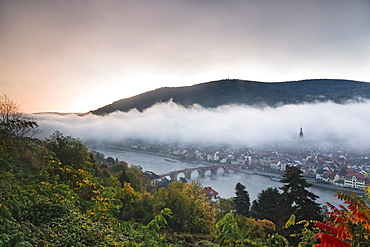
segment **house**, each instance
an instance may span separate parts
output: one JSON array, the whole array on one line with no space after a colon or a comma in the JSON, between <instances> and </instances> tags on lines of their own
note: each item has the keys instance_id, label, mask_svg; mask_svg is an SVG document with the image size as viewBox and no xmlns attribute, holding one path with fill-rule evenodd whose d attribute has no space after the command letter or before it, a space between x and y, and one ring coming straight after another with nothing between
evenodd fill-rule
<instances>
[{"instance_id":1,"label":"house","mask_svg":"<svg viewBox=\"0 0 370 247\"><path fill-rule=\"evenodd\" d=\"M160 181L159 185L160 187L164 187L168 185L171 181L169 180L165 177Z\"/></svg>"},{"instance_id":2,"label":"house","mask_svg":"<svg viewBox=\"0 0 370 247\"><path fill-rule=\"evenodd\" d=\"M279 160L278 162L274 163L276 162L270 164L270 168L273 170L281 170L281 163Z\"/></svg>"},{"instance_id":3,"label":"house","mask_svg":"<svg viewBox=\"0 0 370 247\"><path fill-rule=\"evenodd\" d=\"M219 193L210 187L205 187L203 190L203 191L209 199L213 200L215 199L219 199L220 197L219 198Z\"/></svg>"},{"instance_id":4,"label":"house","mask_svg":"<svg viewBox=\"0 0 370 247\"><path fill-rule=\"evenodd\" d=\"M322 178L321 180L325 182L333 184L338 181L340 180L339 172L331 171L327 171L323 173Z\"/></svg>"},{"instance_id":5,"label":"house","mask_svg":"<svg viewBox=\"0 0 370 247\"><path fill-rule=\"evenodd\" d=\"M219 159L219 153L218 151L213 154L207 154L207 161L218 161Z\"/></svg>"},{"instance_id":6,"label":"house","mask_svg":"<svg viewBox=\"0 0 370 247\"><path fill-rule=\"evenodd\" d=\"M309 164L308 166L307 164L307 175L311 177L315 177L317 170L317 165L313 164Z\"/></svg>"},{"instance_id":7,"label":"house","mask_svg":"<svg viewBox=\"0 0 370 247\"><path fill-rule=\"evenodd\" d=\"M264 157L262 158L264 159L260 159L259 162L262 167L270 167L271 162L270 158Z\"/></svg>"},{"instance_id":8,"label":"house","mask_svg":"<svg viewBox=\"0 0 370 247\"><path fill-rule=\"evenodd\" d=\"M143 172L143 174L149 176L151 180L151 184L154 185L160 184L162 180L162 178L158 175L151 171L147 171Z\"/></svg>"},{"instance_id":9,"label":"house","mask_svg":"<svg viewBox=\"0 0 370 247\"><path fill-rule=\"evenodd\" d=\"M246 161L244 157L242 158L237 158L237 162L236 160L237 165L242 165L243 167L246 163Z\"/></svg>"},{"instance_id":10,"label":"house","mask_svg":"<svg viewBox=\"0 0 370 247\"><path fill-rule=\"evenodd\" d=\"M364 190L366 187L366 183L369 179L364 175L360 173L352 172L348 172L344 177L344 186L347 187L353 188L360 189Z\"/></svg>"}]
</instances>

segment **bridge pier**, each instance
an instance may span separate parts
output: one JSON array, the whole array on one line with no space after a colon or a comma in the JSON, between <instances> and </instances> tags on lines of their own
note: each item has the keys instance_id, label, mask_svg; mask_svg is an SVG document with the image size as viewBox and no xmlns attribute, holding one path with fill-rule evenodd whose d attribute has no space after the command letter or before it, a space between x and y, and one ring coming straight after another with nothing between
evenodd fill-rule
<instances>
[{"instance_id":1,"label":"bridge pier","mask_svg":"<svg viewBox=\"0 0 370 247\"><path fill-rule=\"evenodd\" d=\"M205 172L207 171L203 169L199 169L198 172L198 176L202 178L206 177L205 176Z\"/></svg>"},{"instance_id":2,"label":"bridge pier","mask_svg":"<svg viewBox=\"0 0 370 247\"><path fill-rule=\"evenodd\" d=\"M183 173L185 174L185 179L191 179L191 176L192 170L188 170L189 171Z\"/></svg>"},{"instance_id":3,"label":"bridge pier","mask_svg":"<svg viewBox=\"0 0 370 247\"><path fill-rule=\"evenodd\" d=\"M217 175L217 173L218 167L212 167L210 168L211 172L211 175Z\"/></svg>"}]
</instances>

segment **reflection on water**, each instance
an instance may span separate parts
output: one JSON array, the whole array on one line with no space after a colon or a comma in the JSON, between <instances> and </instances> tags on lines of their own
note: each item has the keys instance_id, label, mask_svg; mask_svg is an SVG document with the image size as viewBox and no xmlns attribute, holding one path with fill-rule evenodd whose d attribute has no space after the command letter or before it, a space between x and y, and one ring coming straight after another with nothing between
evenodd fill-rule
<instances>
[{"instance_id":1,"label":"reflection on water","mask_svg":"<svg viewBox=\"0 0 370 247\"><path fill-rule=\"evenodd\" d=\"M283 183L272 181L267 177L230 171L230 174L223 174L223 170L219 169L217 175L211 175L209 170L206 174L204 178L199 178L197 172L192 172L192 180L198 181L205 187L209 186L219 192L220 197L227 198L235 196L235 185L239 182L245 186L250 196L251 201L257 198L259 192L269 187L281 187ZM181 170L185 168L196 167L201 165L198 163L193 163L183 162L179 163L169 162L165 160L165 157L161 157L144 153L129 151L105 150L95 150L103 154L107 157L111 156L127 163L141 166L145 172L145 170L152 171L158 174L163 174L175 170ZM334 197L335 192L311 187L310 191L321 197L316 202L323 204L329 202L337 206L342 202Z\"/></svg>"}]
</instances>

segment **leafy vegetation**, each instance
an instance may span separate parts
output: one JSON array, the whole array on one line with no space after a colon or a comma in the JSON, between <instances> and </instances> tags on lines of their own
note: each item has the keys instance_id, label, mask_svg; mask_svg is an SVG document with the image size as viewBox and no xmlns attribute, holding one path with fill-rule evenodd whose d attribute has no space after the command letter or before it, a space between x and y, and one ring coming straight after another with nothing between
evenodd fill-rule
<instances>
[{"instance_id":1,"label":"leafy vegetation","mask_svg":"<svg viewBox=\"0 0 370 247\"><path fill-rule=\"evenodd\" d=\"M250 199L249 194L245 189L246 187L240 183L238 182L235 187L235 191L236 197L235 195L234 200L236 211L236 213L243 216L248 217L250 213L249 214L250 208Z\"/></svg>"},{"instance_id":2,"label":"leafy vegetation","mask_svg":"<svg viewBox=\"0 0 370 247\"><path fill-rule=\"evenodd\" d=\"M305 180L302 175L303 172L297 167L287 167L284 175L281 181L285 184L281 188L283 192L282 193L280 199L280 204L282 208L282 218L284 223L289 219L291 215L295 215L296 221L307 220L322 220L323 216L322 209L319 204L314 201L319 197L306 189L313 186ZM291 235L303 230L302 229L301 225L296 224L283 232L285 237L289 238L291 242L298 243L299 239L295 238Z\"/></svg>"},{"instance_id":3,"label":"leafy vegetation","mask_svg":"<svg viewBox=\"0 0 370 247\"><path fill-rule=\"evenodd\" d=\"M197 233L208 234L212 232L215 224L215 210L211 205L202 189L199 185L193 183L173 182L166 187L159 189L155 196L154 212L168 208L172 211L173 218L168 220L168 225L174 232Z\"/></svg>"},{"instance_id":4,"label":"leafy vegetation","mask_svg":"<svg viewBox=\"0 0 370 247\"><path fill-rule=\"evenodd\" d=\"M289 168L284 176L281 194L275 187L262 191L250 207L249 194L239 182L236 186L236 197L228 199L210 200L205 194L200 184L183 182L172 182L163 188L152 184L150 178L139 167L111 158L104 159L101 154L91 154L79 139L56 132L44 141L39 140L32 136L37 127L37 123L23 115L11 116L17 113L17 108L10 108L7 118L3 117L0 127L0 246L293 246L332 246L333 241L339 246L368 246L370 229L369 224L369 208L362 197L340 193L337 196L348 204L348 208L342 207L338 209L329 204L332 210L324 221L318 206L315 202L316 196L305 190L309 186L301 176L299 168ZM7 98L0 101L4 105L16 105ZM283 209L280 214L270 210L274 203L278 209ZM288 220L283 228L283 220Z\"/></svg>"},{"instance_id":5,"label":"leafy vegetation","mask_svg":"<svg viewBox=\"0 0 370 247\"><path fill-rule=\"evenodd\" d=\"M278 189L270 187L264 190L263 190L257 195L257 199L252 202L250 213L253 218L260 219L266 219L271 221L275 223L276 225L281 227L283 225L282 212L282 205L279 203L281 195Z\"/></svg>"},{"instance_id":6,"label":"leafy vegetation","mask_svg":"<svg viewBox=\"0 0 370 247\"><path fill-rule=\"evenodd\" d=\"M326 204L333 210L327 214L330 216L325 222L316 222L315 226L319 228L322 232L317 233L316 238L320 239L321 244L316 245L319 246L337 246L341 246L345 247L350 246L369 246L370 242L370 207L366 203L364 198L352 193L348 194L340 192L334 196L336 196L347 204L347 207L340 205L339 209L329 203ZM370 196L370 186L367 189L367 195Z\"/></svg>"},{"instance_id":7,"label":"leafy vegetation","mask_svg":"<svg viewBox=\"0 0 370 247\"><path fill-rule=\"evenodd\" d=\"M302 175L303 173L298 167L288 166L282 180L281 180L284 184L281 188L283 192L282 192L280 201L283 208L283 213L287 219L292 214L296 215L297 219L300 220L306 219L313 220L322 220L322 209L319 204L314 201L319 197L306 189L313 186L305 180Z\"/></svg>"}]
</instances>

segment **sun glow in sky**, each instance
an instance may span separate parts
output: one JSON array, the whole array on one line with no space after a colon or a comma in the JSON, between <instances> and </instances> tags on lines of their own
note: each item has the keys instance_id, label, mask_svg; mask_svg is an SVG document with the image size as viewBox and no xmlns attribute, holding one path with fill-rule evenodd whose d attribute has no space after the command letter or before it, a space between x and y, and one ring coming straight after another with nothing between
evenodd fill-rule
<instances>
[{"instance_id":1,"label":"sun glow in sky","mask_svg":"<svg viewBox=\"0 0 370 247\"><path fill-rule=\"evenodd\" d=\"M218 0L175 0L126 0L118 1L82 0L70 1L36 0L22 1L0 0L0 93L19 103L25 112L86 112L101 107L114 101L166 86L183 86L227 78L275 82L293 80L326 78L358 80L370 82L369 68L370 64L370 1L366 0L314 0L310 1L292 0L269 1L239 0L224 1Z\"/></svg>"}]
</instances>

